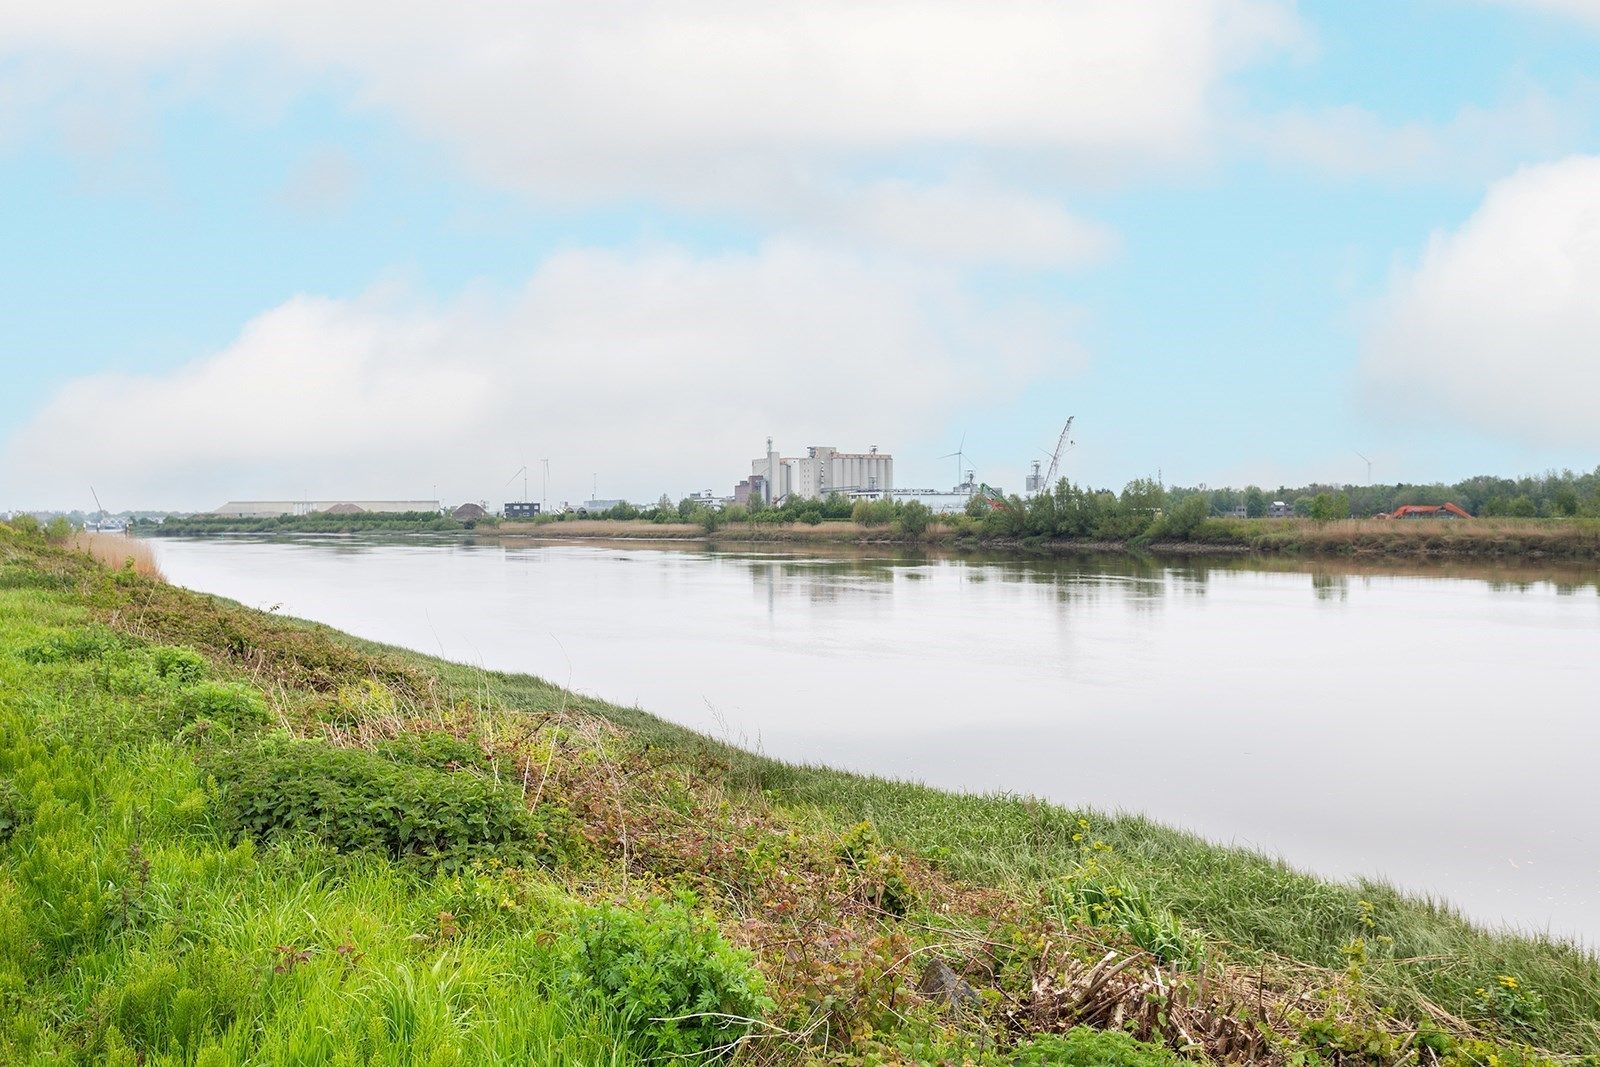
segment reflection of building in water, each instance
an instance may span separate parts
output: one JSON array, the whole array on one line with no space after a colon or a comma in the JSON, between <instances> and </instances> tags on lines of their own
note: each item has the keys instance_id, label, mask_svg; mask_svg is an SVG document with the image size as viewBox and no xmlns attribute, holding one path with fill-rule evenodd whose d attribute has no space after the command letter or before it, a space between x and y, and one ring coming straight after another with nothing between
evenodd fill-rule
<instances>
[{"instance_id":1,"label":"reflection of building in water","mask_svg":"<svg viewBox=\"0 0 1600 1067\"><path fill-rule=\"evenodd\" d=\"M781 457L768 438L766 455L751 461L751 476L735 488L735 501L743 502L757 494L766 503L780 502L786 498L821 499L835 493L851 496L880 496L893 489L893 457L871 445L867 453L844 453L831 446L809 446L804 457Z\"/></svg>"}]
</instances>

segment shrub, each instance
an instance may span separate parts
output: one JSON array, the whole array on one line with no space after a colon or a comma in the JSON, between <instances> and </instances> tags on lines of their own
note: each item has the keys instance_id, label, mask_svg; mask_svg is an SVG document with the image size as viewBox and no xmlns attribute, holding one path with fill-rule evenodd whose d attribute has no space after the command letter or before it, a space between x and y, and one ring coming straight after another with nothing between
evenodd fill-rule
<instances>
[{"instance_id":1,"label":"shrub","mask_svg":"<svg viewBox=\"0 0 1600 1067\"><path fill-rule=\"evenodd\" d=\"M729 1048L749 1031L749 1022L772 1008L748 955L725 942L712 921L693 912L694 897L686 894L673 901L653 900L633 909L606 904L582 909L576 918L572 934L560 941L557 982L579 996L593 995L621 1017L638 1036L647 1054L662 1057L689 1057Z\"/></svg>"},{"instance_id":2,"label":"shrub","mask_svg":"<svg viewBox=\"0 0 1600 1067\"><path fill-rule=\"evenodd\" d=\"M565 812L548 805L530 814L519 795L469 771L450 772L396 763L370 752L313 742L272 739L223 751L209 760L207 768L217 781L219 807L226 825L235 832L263 840L285 833L309 833L337 851L370 850L451 870L493 853L513 862L525 857L553 863L572 859L577 851L577 839Z\"/></svg>"},{"instance_id":3,"label":"shrub","mask_svg":"<svg viewBox=\"0 0 1600 1067\"><path fill-rule=\"evenodd\" d=\"M217 722L233 727L263 725L269 721L267 708L261 694L250 687L236 683L202 681L185 689L179 694L178 705L183 720L186 724L202 720Z\"/></svg>"},{"instance_id":4,"label":"shrub","mask_svg":"<svg viewBox=\"0 0 1600 1067\"><path fill-rule=\"evenodd\" d=\"M207 660L191 649L179 646L161 645L150 648L148 652L159 676L180 685L191 685L204 679L208 669Z\"/></svg>"},{"instance_id":5,"label":"shrub","mask_svg":"<svg viewBox=\"0 0 1600 1067\"><path fill-rule=\"evenodd\" d=\"M1113 1031L1101 1031L1079 1026L1061 1035L1044 1035L1018 1048L1012 1062L1020 1067L1179 1067L1189 1062L1163 1046L1139 1041L1124 1033Z\"/></svg>"},{"instance_id":6,"label":"shrub","mask_svg":"<svg viewBox=\"0 0 1600 1067\"><path fill-rule=\"evenodd\" d=\"M906 503L899 509L898 519L901 531L908 537L914 540L919 539L923 536L932 520L932 511L919 501L912 500Z\"/></svg>"}]
</instances>

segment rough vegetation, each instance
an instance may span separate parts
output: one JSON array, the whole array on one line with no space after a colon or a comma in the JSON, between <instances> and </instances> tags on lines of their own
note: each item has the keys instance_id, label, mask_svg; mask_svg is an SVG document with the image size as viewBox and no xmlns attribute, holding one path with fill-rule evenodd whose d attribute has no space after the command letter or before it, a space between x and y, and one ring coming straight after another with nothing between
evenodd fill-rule
<instances>
[{"instance_id":1,"label":"rough vegetation","mask_svg":"<svg viewBox=\"0 0 1600 1067\"><path fill-rule=\"evenodd\" d=\"M1540 1067L1600 1055L1600 962L1570 944L1479 930L1443 909L1375 884L1332 884L1132 818L1110 818L1015 797L970 797L761 759L634 712L581 699L537 679L489 673L369 645L327 630L186 592L0 526L0 1062L152 1064L813 1063L1069 1064L1168 1067L1182 1062Z\"/></svg>"}]
</instances>

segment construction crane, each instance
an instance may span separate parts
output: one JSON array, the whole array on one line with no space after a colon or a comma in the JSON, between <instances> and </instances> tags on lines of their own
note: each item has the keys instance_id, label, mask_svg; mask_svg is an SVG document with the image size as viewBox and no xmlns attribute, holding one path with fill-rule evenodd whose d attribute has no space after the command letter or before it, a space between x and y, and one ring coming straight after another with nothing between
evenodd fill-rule
<instances>
[{"instance_id":1,"label":"construction crane","mask_svg":"<svg viewBox=\"0 0 1600 1067\"><path fill-rule=\"evenodd\" d=\"M505 485L509 485L519 476L523 476L524 486L524 490L522 498L522 502L528 501L528 468L525 463L508 479Z\"/></svg>"},{"instance_id":2,"label":"construction crane","mask_svg":"<svg viewBox=\"0 0 1600 1067\"><path fill-rule=\"evenodd\" d=\"M1069 434L1075 420L1075 416L1069 416L1061 432L1056 446L1051 458L1047 473L1040 488L1040 492L1052 492L1056 483L1062 454L1075 443L1069 440Z\"/></svg>"}]
</instances>

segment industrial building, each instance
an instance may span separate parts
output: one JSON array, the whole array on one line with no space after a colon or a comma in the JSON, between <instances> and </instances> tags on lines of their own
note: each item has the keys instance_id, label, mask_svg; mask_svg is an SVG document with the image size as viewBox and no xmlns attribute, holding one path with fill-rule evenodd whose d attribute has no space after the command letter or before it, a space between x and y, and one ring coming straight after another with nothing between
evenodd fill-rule
<instances>
[{"instance_id":1,"label":"industrial building","mask_svg":"<svg viewBox=\"0 0 1600 1067\"><path fill-rule=\"evenodd\" d=\"M379 501L357 500L333 500L315 501L304 500L300 501L230 501L212 511L212 515L234 518L266 518L307 515L314 513L353 514L366 513L402 513L423 512L440 513L441 506L438 500L401 500Z\"/></svg>"},{"instance_id":2,"label":"industrial building","mask_svg":"<svg viewBox=\"0 0 1600 1067\"><path fill-rule=\"evenodd\" d=\"M758 491L765 502L776 503L788 498L821 499L835 493L850 495L879 495L893 490L893 457L871 446L867 453L844 453L831 446L809 446L804 457L781 457L769 437L765 456L752 461L750 478L740 486L747 498Z\"/></svg>"},{"instance_id":3,"label":"industrial building","mask_svg":"<svg viewBox=\"0 0 1600 1067\"><path fill-rule=\"evenodd\" d=\"M541 511L541 503L528 501L504 502L502 512L505 518L525 520L532 519L539 515Z\"/></svg>"}]
</instances>

